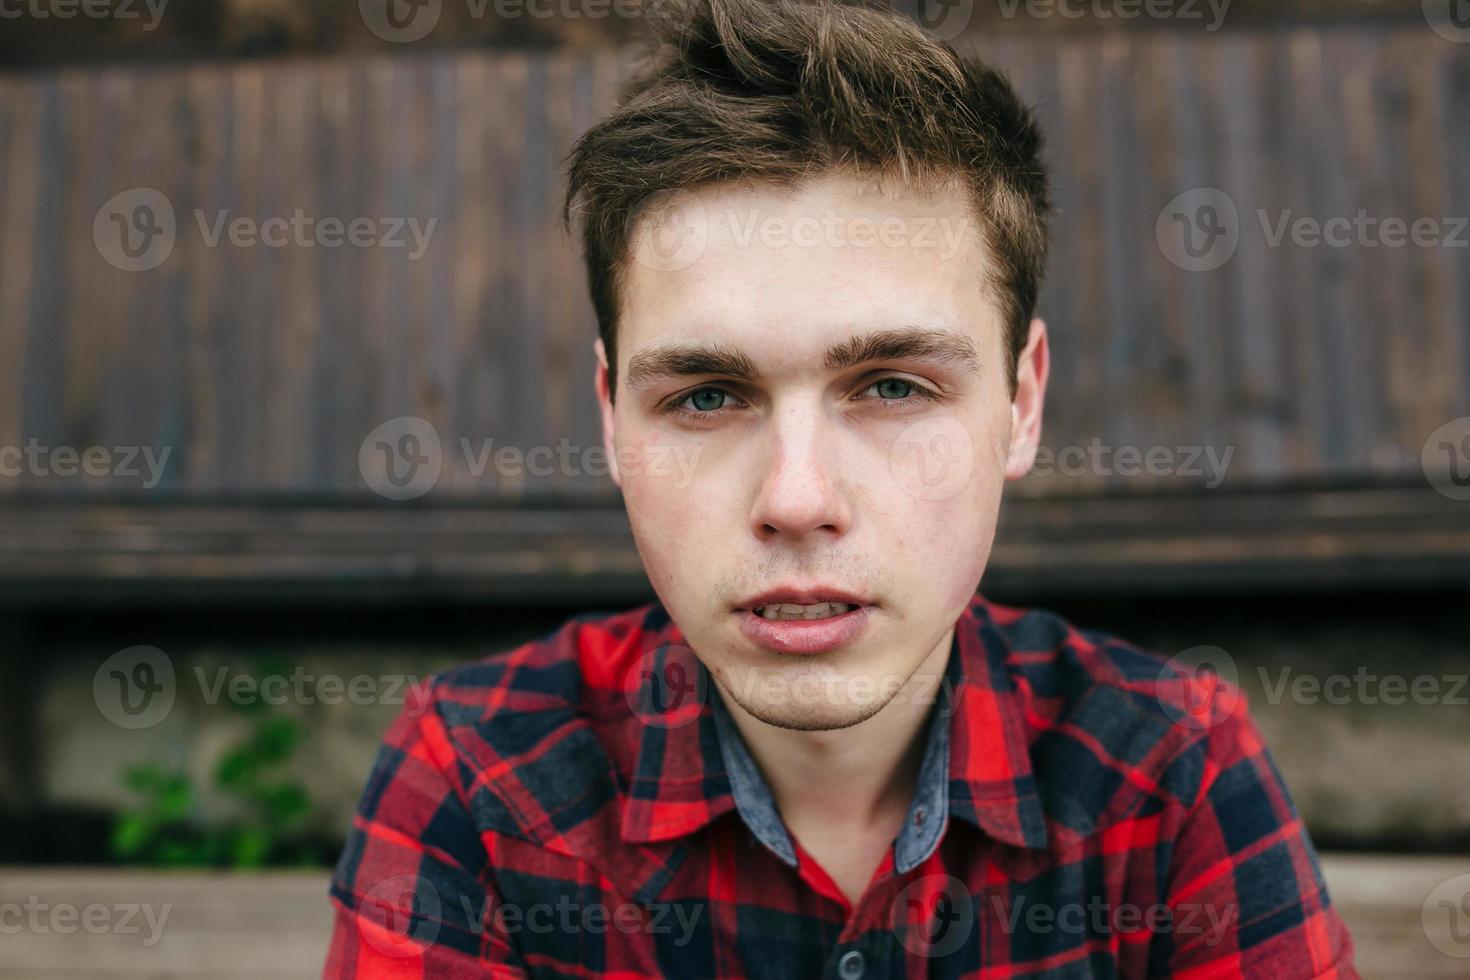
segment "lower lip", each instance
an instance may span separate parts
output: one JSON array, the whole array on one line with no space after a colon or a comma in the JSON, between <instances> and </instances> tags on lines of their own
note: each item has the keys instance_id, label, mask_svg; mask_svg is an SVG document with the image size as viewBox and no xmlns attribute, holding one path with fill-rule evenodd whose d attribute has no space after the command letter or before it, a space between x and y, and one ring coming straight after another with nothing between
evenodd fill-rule
<instances>
[{"instance_id":1,"label":"lower lip","mask_svg":"<svg viewBox=\"0 0 1470 980\"><path fill-rule=\"evenodd\" d=\"M841 615L813 620L769 620L750 610L738 610L740 630L747 638L757 645L776 652L788 654L817 654L841 647L855 640L868 625L872 606L859 606Z\"/></svg>"}]
</instances>

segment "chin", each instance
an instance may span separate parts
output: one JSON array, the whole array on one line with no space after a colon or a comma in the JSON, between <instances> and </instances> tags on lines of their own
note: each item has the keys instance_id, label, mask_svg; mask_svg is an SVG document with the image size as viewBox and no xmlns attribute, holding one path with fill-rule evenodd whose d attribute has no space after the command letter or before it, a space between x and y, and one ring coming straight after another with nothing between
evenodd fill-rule
<instances>
[{"instance_id":1,"label":"chin","mask_svg":"<svg viewBox=\"0 0 1470 980\"><path fill-rule=\"evenodd\" d=\"M882 710L883 704L867 704L844 706L822 705L784 705L742 704L746 711L755 718L771 726L787 730L809 732L842 730L862 723Z\"/></svg>"},{"instance_id":2,"label":"chin","mask_svg":"<svg viewBox=\"0 0 1470 980\"><path fill-rule=\"evenodd\" d=\"M755 718L774 727L796 731L825 731L840 730L859 724L880 712L897 692L874 692L874 697L858 700L843 695L846 677L840 673L811 664L792 665L799 669L757 668L741 672L743 683L733 686L722 685L722 692Z\"/></svg>"}]
</instances>

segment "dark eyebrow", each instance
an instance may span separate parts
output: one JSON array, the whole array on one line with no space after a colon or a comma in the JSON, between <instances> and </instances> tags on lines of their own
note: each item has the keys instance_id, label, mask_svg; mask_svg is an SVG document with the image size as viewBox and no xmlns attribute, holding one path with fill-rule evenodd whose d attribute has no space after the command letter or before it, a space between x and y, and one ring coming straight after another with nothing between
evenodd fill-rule
<instances>
[{"instance_id":1,"label":"dark eyebrow","mask_svg":"<svg viewBox=\"0 0 1470 980\"><path fill-rule=\"evenodd\" d=\"M824 363L828 370L838 371L876 360L924 359L954 363L973 374L979 374L979 361L975 346L969 338L949 330L911 327L877 331L841 342L827 350ZM625 383L634 389L666 377L718 375L750 383L759 382L761 375L753 361L741 351L717 344L677 343L638 352L630 360Z\"/></svg>"},{"instance_id":2,"label":"dark eyebrow","mask_svg":"<svg viewBox=\"0 0 1470 980\"><path fill-rule=\"evenodd\" d=\"M682 343L662 346L635 354L630 360L626 380L627 386L635 388L666 377L714 374L754 383L759 380L760 374L754 363L742 352L722 346L691 343Z\"/></svg>"},{"instance_id":3,"label":"dark eyebrow","mask_svg":"<svg viewBox=\"0 0 1470 980\"><path fill-rule=\"evenodd\" d=\"M833 347L827 352L825 364L828 369L835 371L878 360L924 359L957 364L970 373L979 374L979 359L975 346L969 338L953 331L922 328L903 328L878 331L854 338Z\"/></svg>"}]
</instances>

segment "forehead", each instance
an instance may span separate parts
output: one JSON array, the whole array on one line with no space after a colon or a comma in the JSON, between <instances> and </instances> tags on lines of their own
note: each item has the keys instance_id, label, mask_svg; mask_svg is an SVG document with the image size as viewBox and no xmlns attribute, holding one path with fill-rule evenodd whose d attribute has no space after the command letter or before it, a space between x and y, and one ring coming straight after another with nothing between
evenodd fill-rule
<instances>
[{"instance_id":1,"label":"forehead","mask_svg":"<svg viewBox=\"0 0 1470 980\"><path fill-rule=\"evenodd\" d=\"M624 361L642 347L672 341L714 340L746 347L778 342L794 352L823 351L843 336L913 325L964 332L983 350L992 350L1000 335L998 308L986 284L990 268L982 230L967 195L959 187L925 191L891 183L883 186L850 176L831 174L789 188L760 184L717 184L672 194L635 224L620 294L619 359Z\"/></svg>"}]
</instances>

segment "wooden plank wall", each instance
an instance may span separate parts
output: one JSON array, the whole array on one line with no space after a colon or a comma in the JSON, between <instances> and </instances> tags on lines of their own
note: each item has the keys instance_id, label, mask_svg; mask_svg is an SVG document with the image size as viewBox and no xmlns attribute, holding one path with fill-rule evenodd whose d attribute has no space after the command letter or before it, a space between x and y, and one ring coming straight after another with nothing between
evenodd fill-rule
<instances>
[{"instance_id":1,"label":"wooden plank wall","mask_svg":"<svg viewBox=\"0 0 1470 980\"><path fill-rule=\"evenodd\" d=\"M370 493L356 465L363 436L384 420L410 414L431 420L446 445L440 499L611 499L599 474L522 478L472 473L459 444L595 446L599 438L591 387L593 323L577 254L556 223L563 157L576 135L609 106L623 64L620 55L494 52L360 60L293 60L0 76L0 446L170 446L165 480L148 498ZM1257 211L1270 216L1448 218L1470 216L1470 46L1450 44L1423 28L1377 26L1187 35L1164 31L996 41L983 49L1040 106L1059 188L1055 257L1042 308L1052 327L1055 363L1046 445L1234 448L1230 481L1417 477L1423 441L1441 423L1470 411L1470 248L1268 247ZM206 247L194 210L230 216L437 218L426 254L414 261L404 248ZM1240 211L1241 244L1233 260L1214 272L1186 272L1169 263L1155 239L1155 220L1172 197L1198 186L1225 189ZM97 210L115 194L138 186L162 190L176 211L177 241L170 258L151 271L125 272L105 262L92 234ZM0 476L0 493L142 495L141 479L44 478ZM1034 489L1100 490L1117 478L1050 475L1028 481Z\"/></svg>"}]
</instances>

